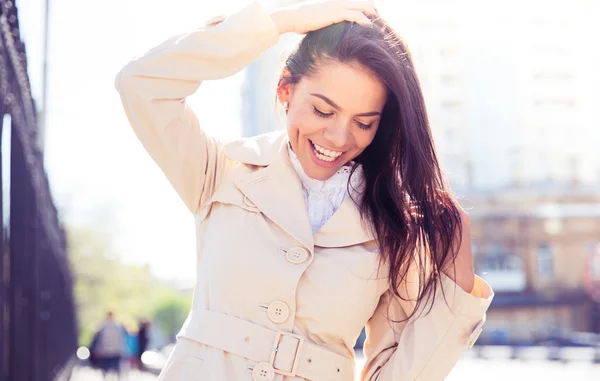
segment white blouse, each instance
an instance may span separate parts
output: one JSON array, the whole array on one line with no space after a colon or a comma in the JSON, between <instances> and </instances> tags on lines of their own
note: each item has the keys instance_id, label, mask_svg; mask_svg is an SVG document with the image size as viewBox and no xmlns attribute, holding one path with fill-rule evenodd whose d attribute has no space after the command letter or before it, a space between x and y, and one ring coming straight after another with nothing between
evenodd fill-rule
<instances>
[{"instance_id":1,"label":"white blouse","mask_svg":"<svg viewBox=\"0 0 600 381\"><path fill-rule=\"evenodd\" d=\"M317 180L313 179L306 175L297 156L288 143L288 151L293 166L302 184L310 223L311 223L313 233L317 232L333 215L340 206L348 194L348 180L350 176L351 168L351 164L348 164L339 169L332 177L324 181ZM351 185L351 190L357 190L363 179L362 167L359 166L352 176Z\"/></svg>"}]
</instances>

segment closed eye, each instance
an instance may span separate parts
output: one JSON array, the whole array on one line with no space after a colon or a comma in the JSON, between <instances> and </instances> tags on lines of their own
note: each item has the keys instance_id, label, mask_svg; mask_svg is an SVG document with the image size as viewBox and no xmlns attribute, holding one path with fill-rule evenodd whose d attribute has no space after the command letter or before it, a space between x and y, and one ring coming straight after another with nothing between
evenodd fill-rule
<instances>
[{"instance_id":1,"label":"closed eye","mask_svg":"<svg viewBox=\"0 0 600 381\"><path fill-rule=\"evenodd\" d=\"M370 129L372 127L373 123L368 124L368 125L361 123L357 121L356 122L361 129L366 130Z\"/></svg>"},{"instance_id":2,"label":"closed eye","mask_svg":"<svg viewBox=\"0 0 600 381\"><path fill-rule=\"evenodd\" d=\"M313 106L313 112L318 116L325 119L329 118L334 114L332 113L325 113L321 111L317 108ZM368 124L364 124L360 122L356 121L355 121L359 127L360 128L364 130L368 130L372 127L373 123Z\"/></svg>"},{"instance_id":3,"label":"closed eye","mask_svg":"<svg viewBox=\"0 0 600 381\"><path fill-rule=\"evenodd\" d=\"M313 105L313 111L315 114L316 115L322 118L328 118L332 116L334 114L332 113L325 113L321 111L315 107Z\"/></svg>"}]
</instances>

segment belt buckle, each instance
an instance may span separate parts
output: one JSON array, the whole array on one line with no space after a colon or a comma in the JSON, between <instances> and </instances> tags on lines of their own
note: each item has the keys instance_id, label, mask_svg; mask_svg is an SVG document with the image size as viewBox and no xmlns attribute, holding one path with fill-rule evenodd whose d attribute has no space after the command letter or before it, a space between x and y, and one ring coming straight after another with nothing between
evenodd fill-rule
<instances>
[{"instance_id":1,"label":"belt buckle","mask_svg":"<svg viewBox=\"0 0 600 381\"><path fill-rule=\"evenodd\" d=\"M279 331L275 333L275 338L274 340L270 358L269 363L274 369L276 373L286 376L291 377L296 377L297 368L299 363L299 355L300 349L304 342L304 338L298 335L286 332ZM274 364L276 355L280 341L283 336L288 336L294 338L298 340L298 345L294 355L294 359L291 370L287 371L276 368Z\"/></svg>"}]
</instances>

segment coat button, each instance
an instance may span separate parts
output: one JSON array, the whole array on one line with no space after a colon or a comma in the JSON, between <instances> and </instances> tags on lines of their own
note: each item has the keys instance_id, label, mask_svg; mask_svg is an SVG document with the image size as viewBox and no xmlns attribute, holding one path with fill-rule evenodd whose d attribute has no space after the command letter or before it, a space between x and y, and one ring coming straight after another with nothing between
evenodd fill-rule
<instances>
[{"instance_id":1,"label":"coat button","mask_svg":"<svg viewBox=\"0 0 600 381\"><path fill-rule=\"evenodd\" d=\"M289 308L287 304L281 301L276 301L271 303L268 307L267 312L269 319L273 322L279 324L285 322L289 316Z\"/></svg>"},{"instance_id":2,"label":"coat button","mask_svg":"<svg viewBox=\"0 0 600 381\"><path fill-rule=\"evenodd\" d=\"M245 195L244 194L243 200L244 204L249 207L252 208L256 208L256 205Z\"/></svg>"},{"instance_id":3,"label":"coat button","mask_svg":"<svg viewBox=\"0 0 600 381\"><path fill-rule=\"evenodd\" d=\"M309 257L308 251L303 248L299 247L293 247L288 250L286 254L286 257L288 261L294 264L300 264L306 261Z\"/></svg>"},{"instance_id":4,"label":"coat button","mask_svg":"<svg viewBox=\"0 0 600 381\"><path fill-rule=\"evenodd\" d=\"M274 379L275 374L274 369L268 362L262 362L255 365L252 372L252 376L254 381L270 381Z\"/></svg>"}]
</instances>

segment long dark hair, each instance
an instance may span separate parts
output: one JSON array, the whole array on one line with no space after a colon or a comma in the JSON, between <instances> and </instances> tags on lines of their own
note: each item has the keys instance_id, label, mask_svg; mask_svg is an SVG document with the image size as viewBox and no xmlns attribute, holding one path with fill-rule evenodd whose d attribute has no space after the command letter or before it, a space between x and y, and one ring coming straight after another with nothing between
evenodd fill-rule
<instances>
[{"instance_id":1,"label":"long dark hair","mask_svg":"<svg viewBox=\"0 0 600 381\"><path fill-rule=\"evenodd\" d=\"M380 252L380 263L388 263L390 288L396 296L405 300L398 291L406 278L410 266L417 266L420 288L412 316L426 296L436 293L436 275L452 261L458 252L462 227L460 214L449 187L440 169L419 81L407 45L385 21L379 18L372 18L373 25L368 27L348 22L339 23L308 33L285 63L286 74L280 79L279 86L294 84L316 72L322 63L337 62L344 64L358 64L374 73L387 88L388 98L383 110L379 128L373 141L355 160L353 171L362 164L365 178L365 188L360 200L354 200L359 206L362 217L377 239Z\"/></svg>"}]
</instances>

